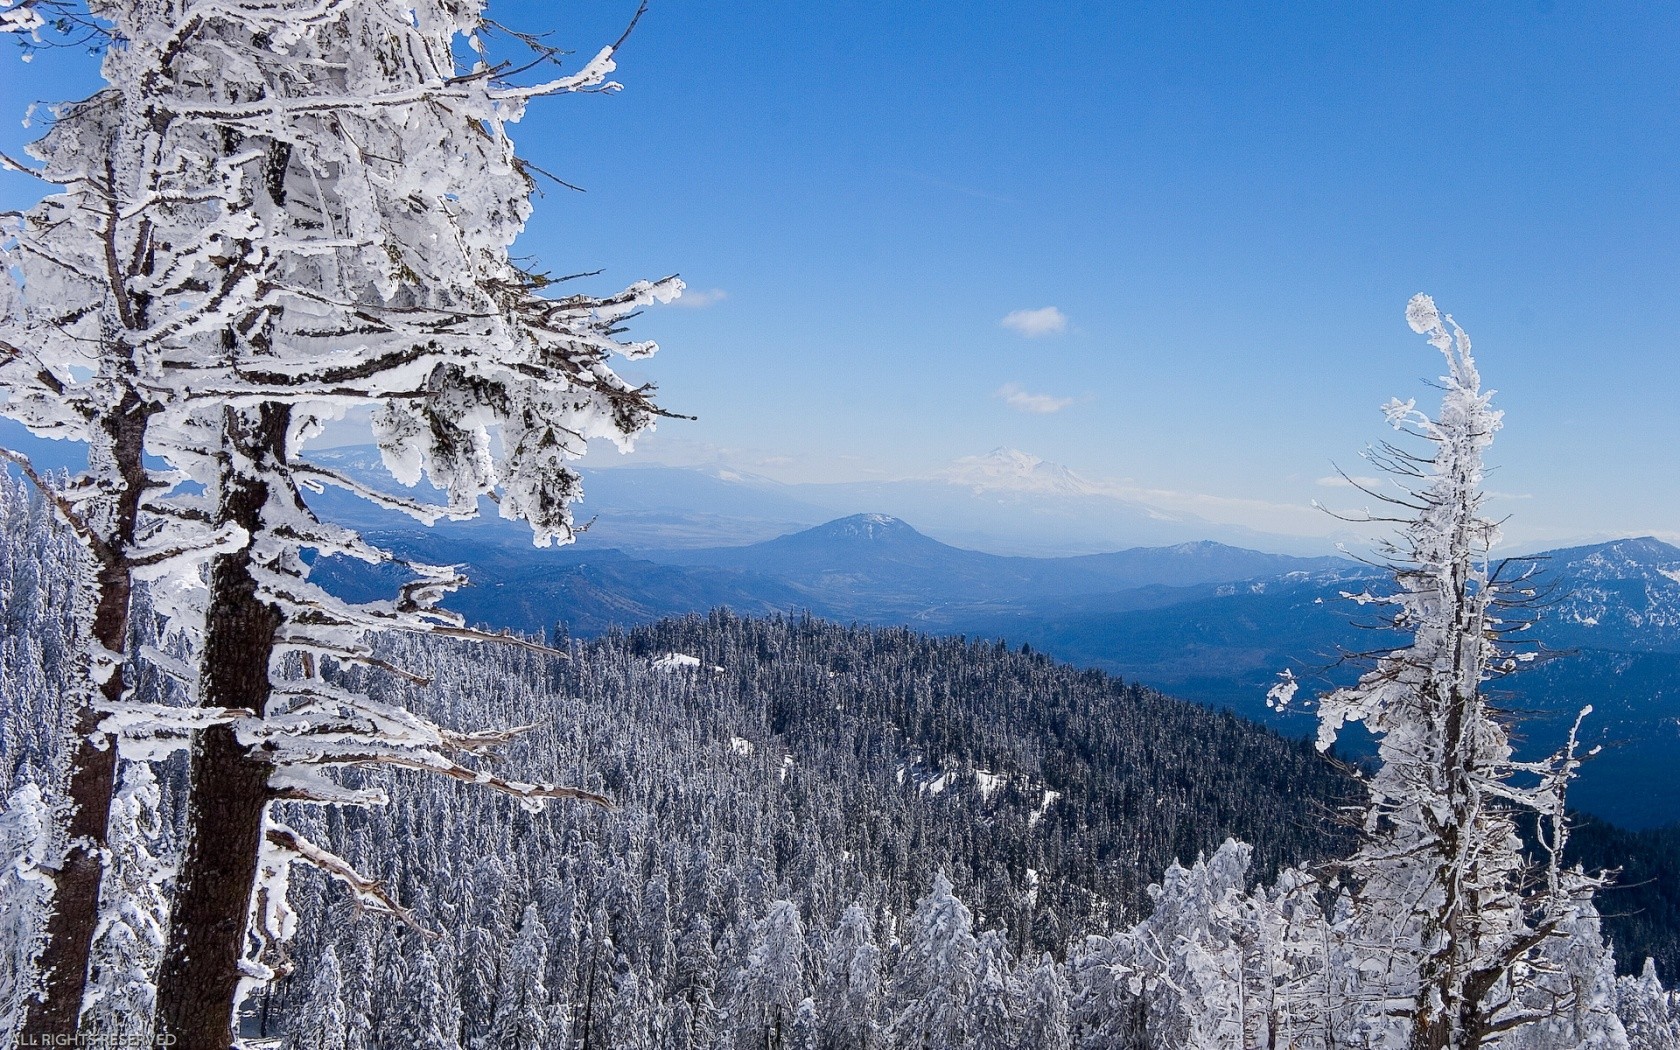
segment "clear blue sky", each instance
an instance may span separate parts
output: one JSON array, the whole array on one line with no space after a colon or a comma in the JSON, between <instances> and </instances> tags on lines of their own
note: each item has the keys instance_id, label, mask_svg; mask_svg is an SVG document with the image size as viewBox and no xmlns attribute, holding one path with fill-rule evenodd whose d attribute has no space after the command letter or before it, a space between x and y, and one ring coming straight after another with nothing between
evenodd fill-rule
<instances>
[{"instance_id":1,"label":"clear blue sky","mask_svg":"<svg viewBox=\"0 0 1680 1050\"><path fill-rule=\"evenodd\" d=\"M1469 330L1508 420L1492 456L1516 543L1653 532L1680 540L1680 209L1680 4L1612 3L832 3L656 0L620 57L621 95L565 98L537 106L516 134L524 153L589 192L549 191L522 247L556 273L606 267L596 289L679 271L708 306L654 310L636 324L665 349L634 373L660 382L667 405L701 421L663 424L638 459L725 464L793 481L908 476L1005 444L1098 478L1229 500L1232 519L1274 528L1315 497L1347 507L1353 494L1320 485L1334 461L1359 474L1358 449L1388 434L1376 408L1392 394L1427 401L1438 358L1402 321L1407 297L1427 290ZM618 35L635 1L491 4L491 14L588 54ZM75 56L45 54L0 82L0 113L91 87L59 77ZM1000 323L1009 313L1055 307L1066 328L1031 338ZM8 207L36 192L16 177L0 183ZM9 152L29 134L10 119L0 135ZM1275 520L1237 500L1281 505Z\"/></svg>"}]
</instances>

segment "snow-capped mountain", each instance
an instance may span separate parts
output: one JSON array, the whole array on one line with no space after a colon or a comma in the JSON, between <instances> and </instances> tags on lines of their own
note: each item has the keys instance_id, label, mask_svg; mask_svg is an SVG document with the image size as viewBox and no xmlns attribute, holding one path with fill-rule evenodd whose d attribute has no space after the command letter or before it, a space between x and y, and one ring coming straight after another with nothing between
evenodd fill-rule
<instances>
[{"instance_id":1,"label":"snow-capped mountain","mask_svg":"<svg viewBox=\"0 0 1680 1050\"><path fill-rule=\"evenodd\" d=\"M885 514L869 513L849 516L799 534L814 540L885 542L903 542L911 539L926 540L920 533L903 521Z\"/></svg>"},{"instance_id":2,"label":"snow-capped mountain","mask_svg":"<svg viewBox=\"0 0 1680 1050\"><path fill-rule=\"evenodd\" d=\"M1680 549L1649 536L1548 552L1536 565L1544 616L1555 624L1558 635L1574 646L1680 652Z\"/></svg>"},{"instance_id":3,"label":"snow-capped mountain","mask_svg":"<svg viewBox=\"0 0 1680 1050\"><path fill-rule=\"evenodd\" d=\"M928 480L969 488L978 493L1010 492L1073 497L1112 497L1113 493L1062 465L1048 462L1034 455L1017 449L1000 447L985 455L964 457L929 475Z\"/></svg>"}]
</instances>

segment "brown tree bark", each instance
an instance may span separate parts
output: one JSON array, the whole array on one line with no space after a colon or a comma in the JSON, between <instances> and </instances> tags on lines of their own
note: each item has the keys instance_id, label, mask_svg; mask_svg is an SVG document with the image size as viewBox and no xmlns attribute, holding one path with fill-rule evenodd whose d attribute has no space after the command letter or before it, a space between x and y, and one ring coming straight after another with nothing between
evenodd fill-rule
<instances>
[{"instance_id":1,"label":"brown tree bark","mask_svg":"<svg viewBox=\"0 0 1680 1050\"><path fill-rule=\"evenodd\" d=\"M191 754L187 837L158 987L154 1039L172 1039L177 1050L227 1050L234 1036L234 1008L262 842L271 764L238 741L232 728L221 724L198 733ZM270 663L282 611L258 597L250 544L242 550L214 558L200 676L201 704L263 714L271 692ZM287 412L283 406L269 404L249 411L228 410L225 427L230 466L225 467L219 517L255 536L262 530L262 511L270 496L270 484L257 471L283 457Z\"/></svg>"},{"instance_id":2,"label":"brown tree bark","mask_svg":"<svg viewBox=\"0 0 1680 1050\"><path fill-rule=\"evenodd\" d=\"M65 856L53 876L53 896L37 966L41 992L27 1001L20 1033L41 1046L75 1035L86 990L92 942L97 928L108 820L117 766L115 743L97 729L104 716L91 705L91 696L74 721L75 744L65 789L70 803ZM103 418L105 448L100 452L112 458L117 487L102 529L85 536L95 561L95 606L91 626L94 643L115 654L126 650L133 576L127 552L133 538L146 479L142 449L149 411L131 387L113 411ZM102 699L120 702L127 685L120 667L99 686Z\"/></svg>"}]
</instances>

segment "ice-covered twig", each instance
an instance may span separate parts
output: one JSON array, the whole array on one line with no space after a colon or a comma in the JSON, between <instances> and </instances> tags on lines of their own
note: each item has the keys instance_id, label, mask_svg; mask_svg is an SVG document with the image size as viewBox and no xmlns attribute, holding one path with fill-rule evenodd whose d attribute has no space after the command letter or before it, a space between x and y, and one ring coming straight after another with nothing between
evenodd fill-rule
<instances>
[{"instance_id":1,"label":"ice-covered twig","mask_svg":"<svg viewBox=\"0 0 1680 1050\"><path fill-rule=\"evenodd\" d=\"M399 904L382 881L361 874L347 860L315 844L284 824L270 823L264 834L269 845L309 864L349 888L357 904L377 913L391 916L410 928L433 940L440 939L442 935L422 925L412 911Z\"/></svg>"}]
</instances>

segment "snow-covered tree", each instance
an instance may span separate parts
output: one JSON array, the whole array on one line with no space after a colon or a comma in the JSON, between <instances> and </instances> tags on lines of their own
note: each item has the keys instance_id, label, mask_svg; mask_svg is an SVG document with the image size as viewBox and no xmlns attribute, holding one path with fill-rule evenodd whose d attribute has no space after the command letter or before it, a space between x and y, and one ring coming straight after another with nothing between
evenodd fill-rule
<instances>
[{"instance_id":1,"label":"snow-covered tree","mask_svg":"<svg viewBox=\"0 0 1680 1050\"><path fill-rule=\"evenodd\" d=\"M1566 825L1562 795L1577 763L1573 741L1549 762L1516 762L1506 730L1487 699L1486 682L1517 668L1525 655L1501 643L1504 610L1523 597L1521 577L1505 579L1511 563L1490 563L1498 528L1482 514L1483 454L1502 422L1481 382L1466 334L1421 294L1408 303L1406 320L1446 358L1443 403L1434 417L1396 399L1384 408L1391 425L1427 443L1423 454L1386 444L1369 456L1402 482L1402 496L1375 495L1394 508L1404 531L1385 551L1395 571L1393 593L1349 597L1393 609L1392 626L1411 635L1411 643L1382 655L1357 684L1321 698L1319 746L1327 748L1345 722L1359 721L1378 738L1380 765L1369 777L1364 842L1345 867L1357 888L1347 930L1358 978L1343 1037L1364 1045L1459 1050L1487 1045L1507 1033L1566 1014L1595 1016L1607 1031L1617 1027L1601 981L1587 981L1546 996L1542 979L1563 938L1597 939L1596 923L1581 921L1598 880L1560 864ZM1525 861L1514 822L1519 811L1535 812L1542 822L1551 862L1538 872ZM1286 703L1294 685L1286 678L1273 697Z\"/></svg>"},{"instance_id":2,"label":"snow-covered tree","mask_svg":"<svg viewBox=\"0 0 1680 1050\"><path fill-rule=\"evenodd\" d=\"M937 873L929 894L920 901L909 923L909 941L896 963L890 985L893 1012L889 1032L890 1046L913 1050L935 1050L942 1047L970 1045L974 1032L972 1012L978 977L978 947L973 932L972 912L954 895L950 879L943 872Z\"/></svg>"},{"instance_id":3,"label":"snow-covered tree","mask_svg":"<svg viewBox=\"0 0 1680 1050\"><path fill-rule=\"evenodd\" d=\"M33 1034L67 1037L76 1031L100 901L106 833L117 767L116 753L99 724L105 707L121 703L126 687L121 670L135 570L151 561L138 532L142 503L155 480L143 461L144 435L156 405L140 392L138 349L130 334L150 324L149 301L130 295L129 276L143 264L137 256L117 254L134 245L122 236L122 205L135 199L146 175L117 160L122 150L111 138L115 97L105 93L63 111L51 134L30 149L43 163L37 174L66 188L0 226L0 389L6 393L0 411L44 436L82 441L88 446L88 471L65 484L45 477L17 452L0 449L0 457L21 469L49 498L86 549L88 565L78 567L86 651L80 675L85 690L73 726L66 790L69 806L63 854L53 859L53 892L41 961L43 993L29 1001L27 1027ZM192 244L192 233L171 223L164 205L152 225L160 237Z\"/></svg>"},{"instance_id":4,"label":"snow-covered tree","mask_svg":"<svg viewBox=\"0 0 1680 1050\"><path fill-rule=\"evenodd\" d=\"M1629 976L1618 978L1616 990L1616 1010L1626 1032L1631 1050L1657 1050L1680 1045L1680 994L1666 990L1658 978L1654 962L1648 958L1642 971L1637 977Z\"/></svg>"},{"instance_id":5,"label":"snow-covered tree","mask_svg":"<svg viewBox=\"0 0 1680 1050\"><path fill-rule=\"evenodd\" d=\"M15 790L0 809L0 903L0 1008L8 1011L23 1004L36 987L35 957L38 950L43 916L50 891L50 877L44 869L52 843L52 816L37 784L27 783ZM0 1015L0 1032L15 1032L18 1018Z\"/></svg>"},{"instance_id":6,"label":"snow-covered tree","mask_svg":"<svg viewBox=\"0 0 1680 1050\"><path fill-rule=\"evenodd\" d=\"M1135 986L1132 979L1137 972L1132 953L1133 940L1123 932L1115 936L1088 935L1069 958L1070 982L1069 1022L1077 1045L1090 1050L1121 1050L1132 1046L1145 1029L1148 1005L1142 994L1141 979Z\"/></svg>"},{"instance_id":7,"label":"snow-covered tree","mask_svg":"<svg viewBox=\"0 0 1680 1050\"><path fill-rule=\"evenodd\" d=\"M125 763L111 808L109 846L111 853L110 869L103 881L100 924L95 936L82 1027L93 1034L140 1036L149 1024L154 1005L156 971L162 956L169 903L163 884L173 873L157 856L162 836L159 790L148 763Z\"/></svg>"},{"instance_id":8,"label":"snow-covered tree","mask_svg":"<svg viewBox=\"0 0 1680 1050\"><path fill-rule=\"evenodd\" d=\"M350 1023L343 994L343 976L336 953L330 945L323 954L304 1008L296 1015L288 1045L291 1050L348 1050Z\"/></svg>"},{"instance_id":9,"label":"snow-covered tree","mask_svg":"<svg viewBox=\"0 0 1680 1050\"><path fill-rule=\"evenodd\" d=\"M1015 977L1013 962L1006 941L997 930L988 930L977 939L977 972L973 1002L970 1009L972 1015L974 1038L972 1045L978 1050L1014 1050L1020 1039L1022 991Z\"/></svg>"},{"instance_id":10,"label":"snow-covered tree","mask_svg":"<svg viewBox=\"0 0 1680 1050\"><path fill-rule=\"evenodd\" d=\"M424 518L474 512L479 495L497 493L502 514L530 521L540 542L568 539L578 476L563 464L595 436L626 442L657 415L646 388L623 382L606 363L610 354L645 355L652 345L620 342L618 323L639 305L675 296L681 282L640 283L610 298L545 296L548 279L515 267L507 249L528 214L532 175L514 156L505 130L536 96L609 87L610 46L575 73L537 84L513 85L495 64L456 68L457 40L486 55L478 2L275 4L230 8L203 0L124 0L94 7L111 31L104 92L60 111L52 133L35 151L46 178L68 186L9 229L3 355L8 412L40 432L88 440L93 468L85 485L55 494L111 579L95 604L123 604L135 569L209 583L195 714L135 708L112 671L123 633L96 615L94 677L106 695L89 709L152 755L159 740L194 738L188 835L159 997L160 1031L182 1038L220 1039L243 969L261 977L259 956L245 956L244 922L261 853L323 861L354 887L370 885L264 818L271 797L363 803L373 796L339 790L322 772L341 765L404 764L489 783L534 803L578 793L484 776L460 761L506 740L506 734L456 734L335 689L324 677L327 662L369 662L366 633L389 627L467 633L432 607L454 575L422 568L394 602L350 607L308 583L305 550L380 561L386 555L312 515L301 492L336 484ZM375 434L399 480L412 483L423 469L449 498L441 508L376 493L297 455L321 423L360 405L375 408ZM91 781L70 840L84 844L96 891L109 770ZM55 916L87 916L61 875ZM173 468L159 483L145 471L144 451ZM91 715L77 731L87 749L101 751ZM54 978L72 1018L82 996Z\"/></svg>"},{"instance_id":11,"label":"snow-covered tree","mask_svg":"<svg viewBox=\"0 0 1680 1050\"><path fill-rule=\"evenodd\" d=\"M1070 990L1066 972L1048 953L1044 953L1036 965L1028 969L1024 963L1020 980L1024 1007L1018 1047L1036 1050L1071 1050Z\"/></svg>"},{"instance_id":12,"label":"snow-covered tree","mask_svg":"<svg viewBox=\"0 0 1680 1050\"><path fill-rule=\"evenodd\" d=\"M754 926L750 951L736 982L730 1011L737 1047L776 1050L794 1047L793 1033L801 1002L807 998L807 944L797 907L787 900L772 901L767 915Z\"/></svg>"},{"instance_id":13,"label":"snow-covered tree","mask_svg":"<svg viewBox=\"0 0 1680 1050\"><path fill-rule=\"evenodd\" d=\"M822 1045L829 1050L872 1050L880 1043L875 1020L879 1013L881 992L881 953L874 941L873 931L867 914L861 906L853 904L846 908L837 927L827 938L815 1000L823 1030Z\"/></svg>"},{"instance_id":14,"label":"snow-covered tree","mask_svg":"<svg viewBox=\"0 0 1680 1050\"><path fill-rule=\"evenodd\" d=\"M1244 980L1247 942L1252 943L1250 904L1243 894L1251 848L1229 839L1211 858L1200 859L1188 869L1173 864L1159 884L1149 888L1155 907L1150 917L1126 933L1131 971L1127 984L1149 1004L1149 1032L1154 1045L1209 1050L1246 1046L1252 1002Z\"/></svg>"},{"instance_id":15,"label":"snow-covered tree","mask_svg":"<svg viewBox=\"0 0 1680 1050\"><path fill-rule=\"evenodd\" d=\"M537 912L536 905L530 904L524 911L520 926L501 968L501 984L495 999L495 1008L487 1046L542 1046L548 1038L549 996L543 982L547 959L548 931Z\"/></svg>"}]
</instances>

